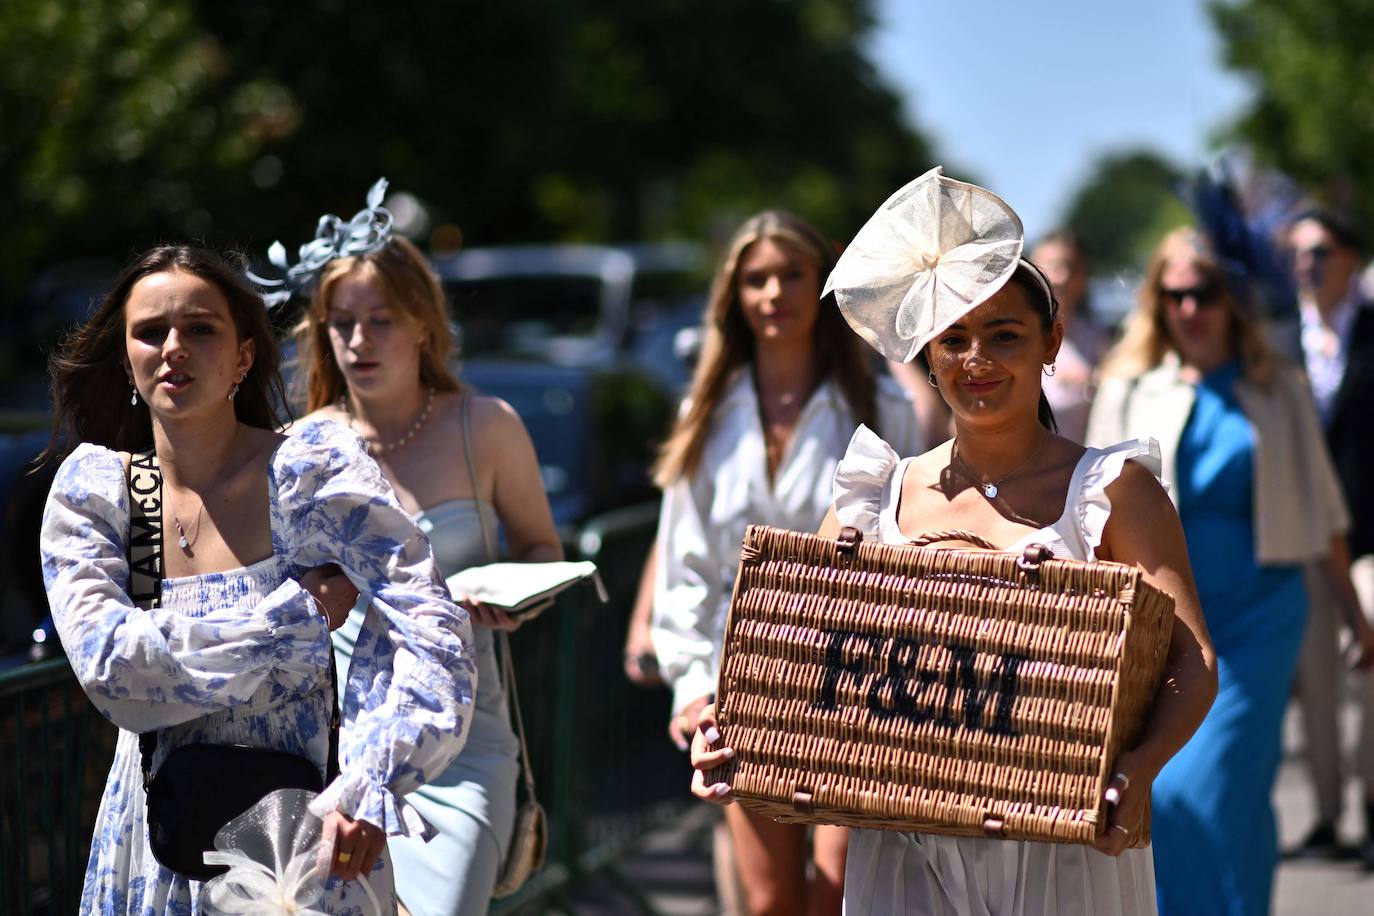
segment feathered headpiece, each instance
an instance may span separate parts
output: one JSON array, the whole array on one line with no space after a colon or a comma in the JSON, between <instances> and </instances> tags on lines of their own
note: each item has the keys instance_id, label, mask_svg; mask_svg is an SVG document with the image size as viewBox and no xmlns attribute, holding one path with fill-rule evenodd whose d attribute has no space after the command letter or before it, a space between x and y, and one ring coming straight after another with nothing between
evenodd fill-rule
<instances>
[{"instance_id":1,"label":"feathered headpiece","mask_svg":"<svg viewBox=\"0 0 1374 916\"><path fill-rule=\"evenodd\" d=\"M249 272L247 277L261 288L267 308L274 308L290 300L294 294L309 290L320 270L330 261L336 258L371 254L381 250L392 240L394 234L392 214L382 205L388 185L386 178L380 178L367 193L367 206L346 222L331 213L319 218L314 239L300 246L297 264L290 266L286 249L278 240L267 250L270 263L284 271L286 276L281 279L266 279Z\"/></svg>"},{"instance_id":2,"label":"feathered headpiece","mask_svg":"<svg viewBox=\"0 0 1374 916\"><path fill-rule=\"evenodd\" d=\"M1303 206L1303 196L1291 180L1278 172L1257 166L1247 155L1234 151L1220 155L1182 188L1182 196L1197 220L1199 229L1208 239L1238 302L1256 304L1265 318L1273 319L1288 317L1296 312L1297 296L1290 267L1283 255L1278 240Z\"/></svg>"}]
</instances>

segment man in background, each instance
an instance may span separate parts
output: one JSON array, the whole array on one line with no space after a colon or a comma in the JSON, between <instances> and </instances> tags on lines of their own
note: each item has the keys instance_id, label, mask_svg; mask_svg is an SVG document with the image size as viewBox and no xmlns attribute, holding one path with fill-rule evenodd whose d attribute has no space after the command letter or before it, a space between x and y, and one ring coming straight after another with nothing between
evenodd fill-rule
<instances>
[{"instance_id":1,"label":"man in background","mask_svg":"<svg viewBox=\"0 0 1374 916\"><path fill-rule=\"evenodd\" d=\"M1312 210L1297 216L1287 233L1299 296L1303 357L1329 448L1353 520L1349 537L1351 575L1364 609L1374 608L1374 426L1369 413L1374 404L1374 312L1363 300L1358 281L1362 258L1360 240L1352 226L1331 212ZM1302 709L1308 757L1318 803L1318 821L1296 852L1301 856L1336 857L1342 850L1337 828L1342 810L1344 775L1338 722L1347 681L1338 646L1343 610L1325 577L1308 572L1309 619L1298 671L1298 699ZM1364 790L1365 834L1359 852L1367 868L1374 868L1374 677L1360 679L1361 731L1354 767Z\"/></svg>"}]
</instances>

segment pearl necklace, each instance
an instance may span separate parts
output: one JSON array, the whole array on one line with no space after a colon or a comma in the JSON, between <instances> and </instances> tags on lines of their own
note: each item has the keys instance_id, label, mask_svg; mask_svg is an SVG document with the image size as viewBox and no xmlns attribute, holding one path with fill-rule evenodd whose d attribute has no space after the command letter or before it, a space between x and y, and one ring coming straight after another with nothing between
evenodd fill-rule
<instances>
[{"instance_id":1,"label":"pearl necklace","mask_svg":"<svg viewBox=\"0 0 1374 916\"><path fill-rule=\"evenodd\" d=\"M1051 437L1047 434L1042 439L1041 443L1034 449L1029 457L1010 471L994 481L989 482L983 481L981 475L975 474L958 453L958 444L956 439L952 447L952 456L968 476L977 483L987 499L995 499L1000 491L1000 486L1031 463L1043 449Z\"/></svg>"},{"instance_id":2,"label":"pearl necklace","mask_svg":"<svg viewBox=\"0 0 1374 916\"><path fill-rule=\"evenodd\" d=\"M435 391L434 387L429 387L425 403L421 411L407 432L399 439L392 443L374 442L363 436L367 450L370 455L379 455L400 449L412 441L424 425L431 411L434 401ZM346 395L339 401L348 421L349 428L356 432L353 418Z\"/></svg>"}]
</instances>

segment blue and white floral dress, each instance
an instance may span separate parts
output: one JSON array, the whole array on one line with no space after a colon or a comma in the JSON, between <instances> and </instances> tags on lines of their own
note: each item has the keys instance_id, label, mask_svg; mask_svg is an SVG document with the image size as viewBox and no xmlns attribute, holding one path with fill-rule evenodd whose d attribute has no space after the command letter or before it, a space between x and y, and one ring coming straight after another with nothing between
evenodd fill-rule
<instances>
[{"instance_id":1,"label":"blue and white floral dress","mask_svg":"<svg viewBox=\"0 0 1374 916\"><path fill-rule=\"evenodd\" d=\"M325 771L330 707L330 633L313 599L296 581L310 567L339 564L359 589L374 595L342 693L341 773L310 806L319 816L336 809L381 826L390 836L423 834L426 825L401 797L443 771L464 745L477 680L468 615L450 602L426 540L354 434L335 423L315 422L278 445L268 465L273 556L238 570L165 580L161 608L147 612L134 606L126 595L129 506L124 466L117 452L83 443L62 464L49 497L40 538L45 582L59 635L82 686L99 711L122 729L101 805L82 897L81 913L198 914L200 885L159 866L147 845L138 733L159 730L154 772L171 749L194 742L247 744L305 755ZM321 908L336 914L368 913L358 884L331 879ZM374 892L394 907L389 864L370 875Z\"/></svg>"}]
</instances>

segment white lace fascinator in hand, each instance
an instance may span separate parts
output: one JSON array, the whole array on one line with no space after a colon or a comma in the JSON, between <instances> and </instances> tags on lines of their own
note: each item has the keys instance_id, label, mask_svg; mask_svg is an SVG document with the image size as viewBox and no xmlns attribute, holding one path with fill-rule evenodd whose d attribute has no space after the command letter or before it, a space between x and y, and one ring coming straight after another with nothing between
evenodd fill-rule
<instances>
[{"instance_id":1,"label":"white lace fascinator in hand","mask_svg":"<svg viewBox=\"0 0 1374 916\"><path fill-rule=\"evenodd\" d=\"M912 360L930 340L996 293L1011 278L1021 258L1025 234L1019 217L1001 198L983 188L945 177L937 166L894 193L861 229L839 259L825 286L825 294L834 293L840 310L856 333L887 358L903 362Z\"/></svg>"},{"instance_id":2,"label":"white lace fascinator in hand","mask_svg":"<svg viewBox=\"0 0 1374 916\"><path fill-rule=\"evenodd\" d=\"M281 789L267 795L253 807L221 828L215 838L215 851L203 854L206 864L227 866L229 871L206 882L202 889L200 903L203 912L212 916L329 916L325 885L334 846L322 836L323 821L309 812L308 805L317 793L294 789ZM371 905L371 913L380 916L382 908L365 875L356 879Z\"/></svg>"}]
</instances>

